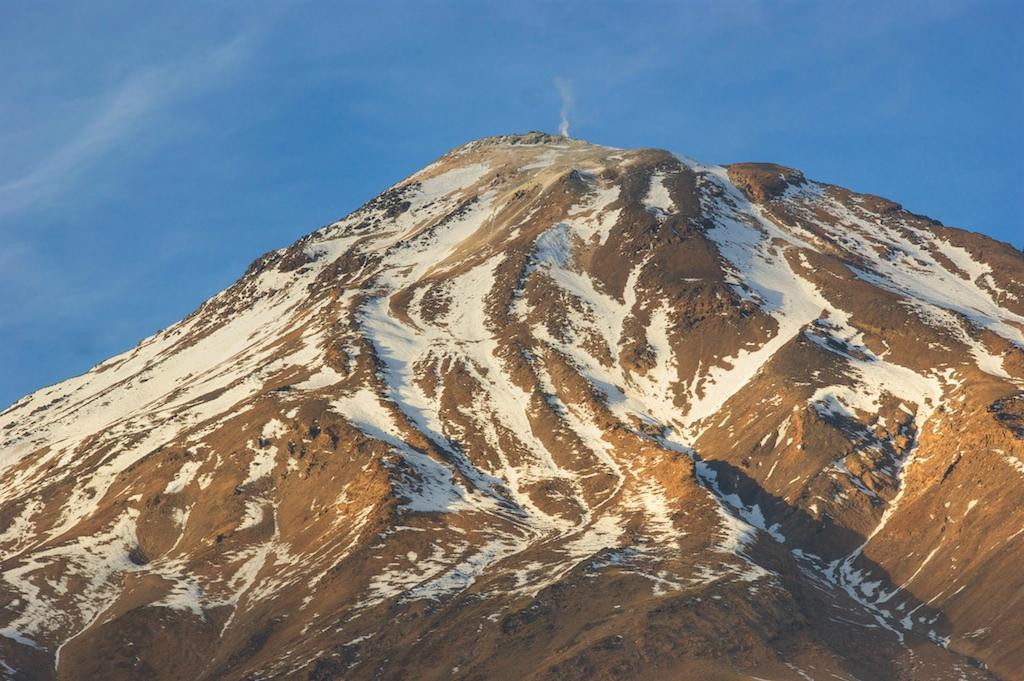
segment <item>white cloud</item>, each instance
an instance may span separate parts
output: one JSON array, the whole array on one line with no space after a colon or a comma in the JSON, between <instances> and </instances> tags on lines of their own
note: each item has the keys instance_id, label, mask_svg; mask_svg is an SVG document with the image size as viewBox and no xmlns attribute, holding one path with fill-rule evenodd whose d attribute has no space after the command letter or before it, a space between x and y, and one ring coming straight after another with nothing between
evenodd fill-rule
<instances>
[{"instance_id":1,"label":"white cloud","mask_svg":"<svg viewBox=\"0 0 1024 681\"><path fill-rule=\"evenodd\" d=\"M574 105L574 100L571 85L568 80L559 77L555 79L555 85L559 93L561 101L561 119L559 127L559 134L567 138L569 137L569 114Z\"/></svg>"},{"instance_id":2,"label":"white cloud","mask_svg":"<svg viewBox=\"0 0 1024 681\"><path fill-rule=\"evenodd\" d=\"M100 98L104 103L95 110L80 112L84 121L73 136L41 159L29 170L18 177L0 185L0 217L32 207L39 202L64 190L77 173L135 135L140 134L176 101L210 86L231 71L248 54L255 31L250 31L211 51L194 55L171 64L139 68L123 79L117 88Z\"/></svg>"}]
</instances>

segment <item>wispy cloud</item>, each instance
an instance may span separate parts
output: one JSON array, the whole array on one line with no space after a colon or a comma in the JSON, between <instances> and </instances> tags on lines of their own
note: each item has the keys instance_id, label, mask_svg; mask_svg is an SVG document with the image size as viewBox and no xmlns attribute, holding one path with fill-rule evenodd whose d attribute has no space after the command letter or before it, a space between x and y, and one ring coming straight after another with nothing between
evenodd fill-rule
<instances>
[{"instance_id":1,"label":"wispy cloud","mask_svg":"<svg viewBox=\"0 0 1024 681\"><path fill-rule=\"evenodd\" d=\"M31 169L19 176L0 185L0 216L9 215L32 207L49 197L62 192L78 173L136 135L141 133L176 101L209 87L230 72L245 58L258 31L248 31L211 51L193 54L173 63L139 68L123 78L114 90L97 98L103 103L91 110L79 112L82 123L75 134L38 161Z\"/></svg>"},{"instance_id":2,"label":"wispy cloud","mask_svg":"<svg viewBox=\"0 0 1024 681\"><path fill-rule=\"evenodd\" d=\"M559 128L559 134L565 137L569 138L569 115L574 105L574 100L571 85L569 81L560 77L555 79L555 86L559 93L561 101L561 118Z\"/></svg>"}]
</instances>

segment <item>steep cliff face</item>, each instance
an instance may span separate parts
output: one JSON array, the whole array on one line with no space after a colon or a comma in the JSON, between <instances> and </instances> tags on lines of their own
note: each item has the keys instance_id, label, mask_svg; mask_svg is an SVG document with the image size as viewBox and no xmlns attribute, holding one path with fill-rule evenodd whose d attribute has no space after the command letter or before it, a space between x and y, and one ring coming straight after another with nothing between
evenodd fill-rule
<instances>
[{"instance_id":1,"label":"steep cliff face","mask_svg":"<svg viewBox=\"0 0 1024 681\"><path fill-rule=\"evenodd\" d=\"M344 218L257 260L237 283L176 324L85 374L28 396L0 415L0 673L11 679L528 679L825 679L1021 679L1024 651L1024 255L1009 246L908 213L895 203L808 180L798 171L768 164L708 166L658 150L620 150L538 134L483 139L460 147Z\"/></svg>"}]
</instances>

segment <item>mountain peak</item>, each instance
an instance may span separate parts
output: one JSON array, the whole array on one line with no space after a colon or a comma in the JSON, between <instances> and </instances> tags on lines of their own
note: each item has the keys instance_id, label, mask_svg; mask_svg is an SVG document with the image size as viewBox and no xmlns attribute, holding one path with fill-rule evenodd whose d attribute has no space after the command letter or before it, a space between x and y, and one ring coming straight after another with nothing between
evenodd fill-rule
<instances>
[{"instance_id":1,"label":"mountain peak","mask_svg":"<svg viewBox=\"0 0 1024 681\"><path fill-rule=\"evenodd\" d=\"M892 202L807 179L799 171L770 164L709 165L654 149L625 150L536 132L476 140L454 150L341 219L257 260L239 280L185 319L85 374L27 396L0 415L0 655L11 672L30 678L392 678L583 679L605 669L680 679L794 678L794 667L840 678L988 679L1024 668L1014 633L1024 630L1024 611L999 606L1024 588L1018 561L1024 487L1021 392L1024 383L1024 256L1007 245L921 219Z\"/></svg>"},{"instance_id":2,"label":"mountain peak","mask_svg":"<svg viewBox=\"0 0 1024 681\"><path fill-rule=\"evenodd\" d=\"M559 146L574 145L576 146L590 144L583 140L562 135L536 131L490 136L471 141L464 146L476 147L480 146L503 145L550 145Z\"/></svg>"}]
</instances>

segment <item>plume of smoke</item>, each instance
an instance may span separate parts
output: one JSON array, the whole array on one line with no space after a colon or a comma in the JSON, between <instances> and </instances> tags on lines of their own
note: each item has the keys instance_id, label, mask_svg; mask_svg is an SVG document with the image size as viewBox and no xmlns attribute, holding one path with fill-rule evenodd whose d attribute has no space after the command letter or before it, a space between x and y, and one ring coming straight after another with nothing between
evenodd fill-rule
<instances>
[{"instance_id":1,"label":"plume of smoke","mask_svg":"<svg viewBox=\"0 0 1024 681\"><path fill-rule=\"evenodd\" d=\"M573 106L573 97L570 84L565 78L555 78L555 85L561 100L561 118L559 128L559 134L569 139L569 113Z\"/></svg>"}]
</instances>

